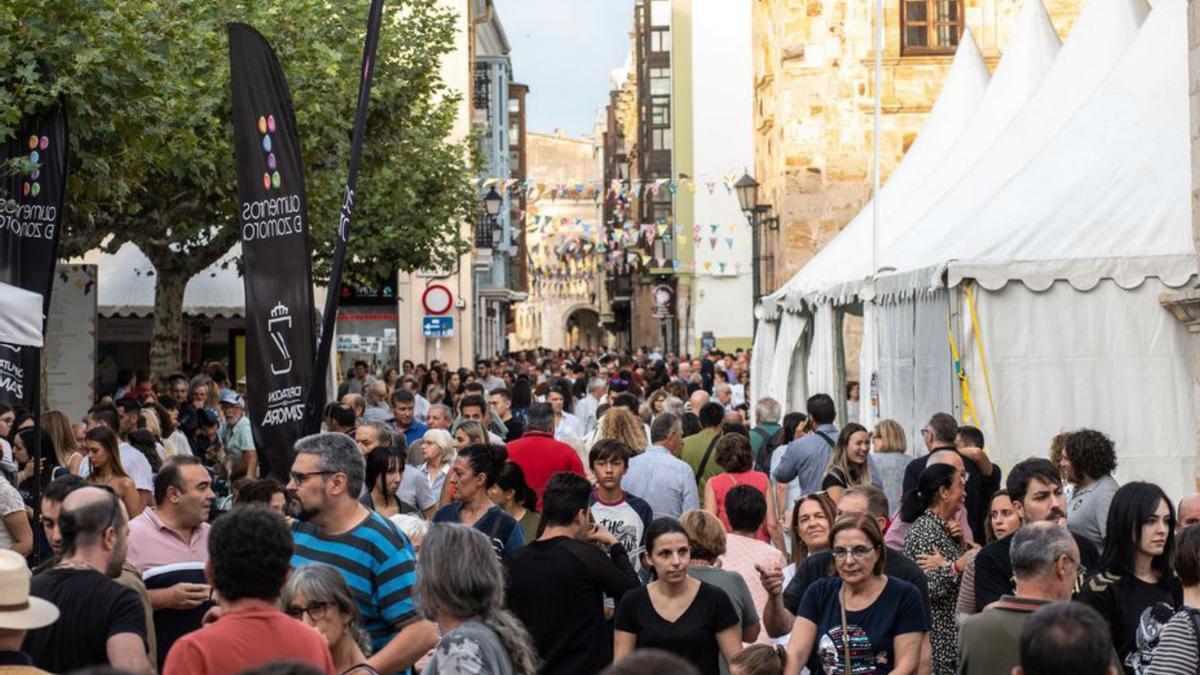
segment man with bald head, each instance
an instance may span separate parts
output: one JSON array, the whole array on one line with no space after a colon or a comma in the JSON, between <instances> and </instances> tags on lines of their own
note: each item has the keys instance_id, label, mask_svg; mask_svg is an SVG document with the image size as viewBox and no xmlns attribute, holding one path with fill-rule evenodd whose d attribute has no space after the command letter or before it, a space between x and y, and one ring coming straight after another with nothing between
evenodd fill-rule
<instances>
[{"instance_id":1,"label":"man with bald head","mask_svg":"<svg viewBox=\"0 0 1200 675\"><path fill-rule=\"evenodd\" d=\"M1191 525L1200 524L1200 493L1195 493L1183 499L1179 505L1177 515L1177 531L1181 530Z\"/></svg>"},{"instance_id":2,"label":"man with bald head","mask_svg":"<svg viewBox=\"0 0 1200 675\"><path fill-rule=\"evenodd\" d=\"M112 578L120 574L127 550L128 518L121 501L112 491L96 487L84 487L71 492L63 500L58 522L62 540L62 559L57 565L35 576L31 585L31 594L56 604L60 611L60 621L50 626L28 632L23 647L39 668L53 672L68 672L83 668L108 665L115 669L136 673L145 673L151 670L147 654L145 618L141 602L134 591L116 583Z\"/></svg>"}]
</instances>

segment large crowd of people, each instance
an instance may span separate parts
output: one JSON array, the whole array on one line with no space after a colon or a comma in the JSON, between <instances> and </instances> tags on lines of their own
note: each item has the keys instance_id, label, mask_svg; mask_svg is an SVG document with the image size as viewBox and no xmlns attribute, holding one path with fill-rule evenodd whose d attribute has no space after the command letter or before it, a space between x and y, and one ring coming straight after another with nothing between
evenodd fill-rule
<instances>
[{"instance_id":1,"label":"large crowd of people","mask_svg":"<svg viewBox=\"0 0 1200 675\"><path fill-rule=\"evenodd\" d=\"M1155 484L1117 481L1118 449L1100 429L1067 430L1012 467L992 463L982 431L935 410L919 429L924 447L908 448L908 430L892 419L861 425L857 384L846 388L844 403L820 392L789 412L771 398L749 399L749 352L712 350L697 358L644 349L633 352L537 351L478 361L472 369L406 362L387 370L356 361L322 415L322 432L296 441L289 466L273 467L246 413L245 386L214 365L186 375L121 371L119 385L85 411L49 411L38 420L21 407L0 406L0 672L237 673L422 674L731 673L739 675L886 673L1169 674L1200 672L1200 495L1170 497Z\"/></svg>"}]
</instances>

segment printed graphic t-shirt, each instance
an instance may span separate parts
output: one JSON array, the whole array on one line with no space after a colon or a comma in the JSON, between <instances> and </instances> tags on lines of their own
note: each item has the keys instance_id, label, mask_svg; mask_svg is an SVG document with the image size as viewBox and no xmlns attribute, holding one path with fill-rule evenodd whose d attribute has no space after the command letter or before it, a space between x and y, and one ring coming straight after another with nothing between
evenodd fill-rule
<instances>
[{"instance_id":1,"label":"printed graphic t-shirt","mask_svg":"<svg viewBox=\"0 0 1200 675\"><path fill-rule=\"evenodd\" d=\"M846 668L844 640L841 617L840 595L842 580L836 576L817 581L806 590L797 614L817 625L815 644L809 662L810 673L831 675L881 673L891 672L894 666L893 640L897 635L928 631L928 623L919 593L913 584L889 577L884 589L872 605L863 610L846 612L846 628L849 636L851 667Z\"/></svg>"}]
</instances>

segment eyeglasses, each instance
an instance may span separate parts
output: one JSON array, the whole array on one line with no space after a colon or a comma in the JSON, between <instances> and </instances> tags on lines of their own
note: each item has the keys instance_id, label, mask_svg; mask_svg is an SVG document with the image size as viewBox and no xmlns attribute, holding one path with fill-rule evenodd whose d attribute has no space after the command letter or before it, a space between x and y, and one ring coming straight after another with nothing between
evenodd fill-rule
<instances>
[{"instance_id":1,"label":"eyeglasses","mask_svg":"<svg viewBox=\"0 0 1200 675\"><path fill-rule=\"evenodd\" d=\"M862 560L875 550L875 547L860 546L856 546L848 549L844 548L833 548L831 552L834 560L847 560L851 558L855 560Z\"/></svg>"},{"instance_id":2,"label":"eyeglasses","mask_svg":"<svg viewBox=\"0 0 1200 675\"><path fill-rule=\"evenodd\" d=\"M312 621L319 621L325 617L332 605L330 602L310 602L307 607L300 607L295 605L291 605L285 609L285 613L289 616L297 620L301 619L304 614L307 614Z\"/></svg>"},{"instance_id":3,"label":"eyeglasses","mask_svg":"<svg viewBox=\"0 0 1200 675\"><path fill-rule=\"evenodd\" d=\"M320 475L330 475L337 472L329 471L297 472L293 471L288 473L291 481L299 485L304 483L309 477Z\"/></svg>"}]
</instances>

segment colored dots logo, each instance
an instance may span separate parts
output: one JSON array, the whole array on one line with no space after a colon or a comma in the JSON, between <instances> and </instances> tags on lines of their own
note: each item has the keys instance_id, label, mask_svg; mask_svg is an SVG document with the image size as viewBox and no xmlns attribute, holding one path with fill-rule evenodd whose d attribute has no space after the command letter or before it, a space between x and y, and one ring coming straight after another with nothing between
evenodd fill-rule
<instances>
[{"instance_id":1,"label":"colored dots logo","mask_svg":"<svg viewBox=\"0 0 1200 675\"><path fill-rule=\"evenodd\" d=\"M277 189L281 188L281 177L277 167L277 160L274 151L274 141L272 136L277 130L276 121L272 113L258 118L257 125L258 130L261 135L261 147L266 156L265 158L267 170L263 175L263 185L265 190Z\"/></svg>"},{"instance_id":2,"label":"colored dots logo","mask_svg":"<svg viewBox=\"0 0 1200 675\"><path fill-rule=\"evenodd\" d=\"M48 137L34 134L29 137L28 142L29 153L28 160L35 165L40 165L43 153L49 148L50 142ZM40 195L41 189L39 180L41 175L40 166L35 166L22 186L22 194L26 197L36 197Z\"/></svg>"}]
</instances>

